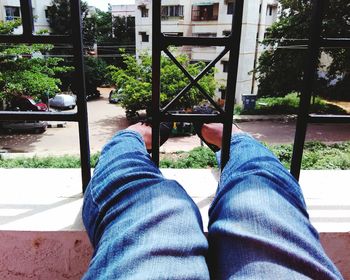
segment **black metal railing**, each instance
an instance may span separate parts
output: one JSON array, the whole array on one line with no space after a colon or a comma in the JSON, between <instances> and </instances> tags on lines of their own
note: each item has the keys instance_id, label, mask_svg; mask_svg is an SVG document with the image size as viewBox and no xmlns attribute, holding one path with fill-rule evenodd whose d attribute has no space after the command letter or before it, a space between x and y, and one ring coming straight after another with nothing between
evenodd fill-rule
<instances>
[{"instance_id":1,"label":"black metal railing","mask_svg":"<svg viewBox=\"0 0 350 280\"><path fill-rule=\"evenodd\" d=\"M83 192L91 178L90 163L90 153L88 127L87 109L85 87L84 59L83 56L82 29L82 25L79 0L71 0L71 9L72 31L72 35L33 35L34 29L32 2L31 0L20 0L22 25L23 29L23 34L19 35L0 35L0 43L13 43L34 44L38 43L53 44L70 44L73 48L75 70L74 75L77 87L77 113L71 113L37 112L22 112L0 111L0 120L24 120L61 121L78 122L79 130L81 168Z\"/></svg>"},{"instance_id":2,"label":"black metal railing","mask_svg":"<svg viewBox=\"0 0 350 280\"><path fill-rule=\"evenodd\" d=\"M229 159L229 147L231 138L233 115L234 101L236 86L243 8L244 4L243 1L235 1L234 11L230 37L216 38L201 38L166 36L161 32L160 9L161 6L160 1L153 1L153 39L152 43L153 49L152 53L153 57L153 102L152 106L153 114L153 139L152 156L155 163L159 164L159 125L160 121L184 121L188 122L195 121L224 123L223 139L221 155L221 168L223 168ZM291 168L291 172L296 179L299 179L303 152L308 122L319 123L350 123L350 116L339 116L319 115L309 114L310 106L318 64L318 57L321 47L328 48L350 48L350 39L340 38L321 38L321 29L325 0L314 0L310 32L310 38L306 40L291 40L291 44L284 47L292 49L308 49L308 54L304 71L304 87L302 91L297 121ZM215 60L208 64L206 68L196 77L191 76L168 50L168 46L182 46L184 45L215 46L223 46L224 49ZM160 59L162 51L181 69L190 82L170 103L163 108L160 108L159 98L160 92ZM228 65L227 92L225 103L225 109L223 110L207 95L199 85L198 81L230 50L230 57ZM176 102L180 97L187 93L189 89L195 85L199 90L220 113L216 115L172 114L168 111Z\"/></svg>"},{"instance_id":3,"label":"black metal railing","mask_svg":"<svg viewBox=\"0 0 350 280\"><path fill-rule=\"evenodd\" d=\"M169 121L190 122L199 121L217 123L223 123L224 127L221 157L221 168L223 168L229 159L229 155L232 127L234 103L235 97L241 34L244 1L236 1L235 13L232 18L231 34L227 37L213 38L187 37L165 36L161 31L161 1L153 1L152 20L152 87L152 158L155 163L159 165L159 126L161 121ZM185 46L185 45L208 46L220 46L224 47L220 54L204 68L202 72L193 78L180 63L176 59L169 50L169 46ZM160 106L160 64L162 51L176 64L189 80L189 84L179 92L175 98L162 108ZM227 88L227 91L224 109L220 108L198 83L202 77L210 71L220 59L224 57L229 52ZM215 115L189 114L179 114L171 113L170 110L182 96L183 96L194 86L205 96L212 106L216 108L219 114Z\"/></svg>"},{"instance_id":4,"label":"black metal railing","mask_svg":"<svg viewBox=\"0 0 350 280\"><path fill-rule=\"evenodd\" d=\"M310 31L310 36L307 47L308 53L305 65L303 83L304 83L301 95L296 130L291 166L291 172L297 180L299 179L303 153L308 123L350 123L350 116L340 116L318 115L311 114L309 113L311 98L314 92L314 87L317 74L319 52L321 48L350 48L350 39L342 38L322 38L321 34L323 18L326 0L314 0L313 3ZM300 41L296 40L293 44L296 48L302 48L306 41Z\"/></svg>"}]
</instances>

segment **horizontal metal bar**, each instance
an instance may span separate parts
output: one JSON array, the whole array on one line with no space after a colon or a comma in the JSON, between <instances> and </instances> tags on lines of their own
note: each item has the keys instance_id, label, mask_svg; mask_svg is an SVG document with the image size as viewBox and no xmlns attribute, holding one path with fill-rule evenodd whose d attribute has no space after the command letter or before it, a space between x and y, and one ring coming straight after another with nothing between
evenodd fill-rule
<instances>
[{"instance_id":1,"label":"horizontal metal bar","mask_svg":"<svg viewBox=\"0 0 350 280\"><path fill-rule=\"evenodd\" d=\"M78 121L78 114L76 113L67 113L45 112L31 112L27 111L25 112L21 111L21 112L4 111L0 111L0 120L2 121L13 120L18 120L23 121L27 120L48 121L71 121L73 122Z\"/></svg>"},{"instance_id":2,"label":"horizontal metal bar","mask_svg":"<svg viewBox=\"0 0 350 280\"><path fill-rule=\"evenodd\" d=\"M217 37L213 38L195 37L185 37L169 36L165 36L163 35L161 40L163 48L163 49L168 47L169 46L182 46L186 45L205 46L228 46L230 37Z\"/></svg>"},{"instance_id":3,"label":"horizontal metal bar","mask_svg":"<svg viewBox=\"0 0 350 280\"><path fill-rule=\"evenodd\" d=\"M308 121L311 123L349 123L350 125L350 115L320 115L310 114L309 117Z\"/></svg>"},{"instance_id":4,"label":"horizontal metal bar","mask_svg":"<svg viewBox=\"0 0 350 280\"><path fill-rule=\"evenodd\" d=\"M28 36L20 35L0 35L0 43L15 43L42 44L71 44L72 40L71 36L61 35L32 35Z\"/></svg>"},{"instance_id":5,"label":"horizontal metal bar","mask_svg":"<svg viewBox=\"0 0 350 280\"><path fill-rule=\"evenodd\" d=\"M323 38L321 41L321 46L325 47L338 48L350 48L350 38Z\"/></svg>"},{"instance_id":6,"label":"horizontal metal bar","mask_svg":"<svg viewBox=\"0 0 350 280\"><path fill-rule=\"evenodd\" d=\"M222 114L215 115L211 114L188 114L184 113L176 114L170 114L168 113L164 115L161 115L161 121L168 121L189 122L195 122L216 123L222 123L224 122L224 118Z\"/></svg>"},{"instance_id":7,"label":"horizontal metal bar","mask_svg":"<svg viewBox=\"0 0 350 280\"><path fill-rule=\"evenodd\" d=\"M350 38L321 38L320 47L331 48L350 48ZM308 48L309 39L292 39L290 40L286 40L287 43L282 45L278 46L278 48L295 49L304 49Z\"/></svg>"}]
</instances>

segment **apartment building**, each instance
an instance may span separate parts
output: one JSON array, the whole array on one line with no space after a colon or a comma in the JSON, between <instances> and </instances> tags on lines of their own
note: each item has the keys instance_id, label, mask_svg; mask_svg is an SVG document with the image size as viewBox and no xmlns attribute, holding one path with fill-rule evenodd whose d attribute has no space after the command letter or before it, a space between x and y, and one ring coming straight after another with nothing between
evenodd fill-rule
<instances>
[{"instance_id":1,"label":"apartment building","mask_svg":"<svg viewBox=\"0 0 350 280\"><path fill-rule=\"evenodd\" d=\"M232 14L234 13L234 0L162 0L162 32L173 35L180 36L207 37L217 37L228 36L231 31ZM278 6L278 0L245 0L244 8L240 54L236 93L236 103L242 103L242 95L257 93L257 87L256 80L252 72L259 56L263 49L259 46L258 41L263 39L267 27L277 20ZM143 52L151 50L152 24L152 0L136 0L136 44L137 56ZM189 55L191 61L211 61L222 51L222 47L197 47L194 40L194 46L187 47L183 47L180 51ZM216 94L219 101L225 100L225 89L228 67L228 54L216 64L217 71L215 77L219 84Z\"/></svg>"},{"instance_id":2,"label":"apartment building","mask_svg":"<svg viewBox=\"0 0 350 280\"><path fill-rule=\"evenodd\" d=\"M112 16L117 17L129 17L127 16L135 17L136 9L136 5L130 4L126 4L122 5L110 5L110 9L112 14Z\"/></svg>"},{"instance_id":3,"label":"apartment building","mask_svg":"<svg viewBox=\"0 0 350 280\"><path fill-rule=\"evenodd\" d=\"M47 19L47 9L51 4L51 0L32 0L34 20L34 33L44 29L49 29L49 25ZM10 21L21 17L20 0L0 0L0 21ZM20 26L13 32L16 34L22 34L22 27Z\"/></svg>"}]
</instances>

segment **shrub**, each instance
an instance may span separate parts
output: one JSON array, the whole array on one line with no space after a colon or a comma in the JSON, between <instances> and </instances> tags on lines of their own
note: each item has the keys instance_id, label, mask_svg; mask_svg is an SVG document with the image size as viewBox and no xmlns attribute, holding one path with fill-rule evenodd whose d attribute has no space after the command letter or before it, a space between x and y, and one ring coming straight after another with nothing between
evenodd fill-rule
<instances>
[{"instance_id":1,"label":"shrub","mask_svg":"<svg viewBox=\"0 0 350 280\"><path fill-rule=\"evenodd\" d=\"M266 97L257 99L255 109L249 110L241 110L240 114L292 114L297 114L298 112L299 103L300 99L297 93L291 93L283 97ZM347 112L341 108L335 105L328 103L319 97L315 97L314 101L311 105L310 110L311 113L326 114L347 114ZM234 112L240 112L238 110Z\"/></svg>"}]
</instances>

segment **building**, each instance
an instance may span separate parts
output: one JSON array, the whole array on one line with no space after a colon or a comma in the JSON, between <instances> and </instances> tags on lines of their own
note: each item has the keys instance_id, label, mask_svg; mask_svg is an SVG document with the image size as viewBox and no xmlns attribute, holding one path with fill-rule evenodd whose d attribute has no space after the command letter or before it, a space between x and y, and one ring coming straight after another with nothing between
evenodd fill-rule
<instances>
[{"instance_id":1,"label":"building","mask_svg":"<svg viewBox=\"0 0 350 280\"><path fill-rule=\"evenodd\" d=\"M111 5L110 8L112 15L112 16L117 17L129 17L127 16L135 17L136 9L136 5L130 4L131 5L126 4L124 5Z\"/></svg>"},{"instance_id":2,"label":"building","mask_svg":"<svg viewBox=\"0 0 350 280\"><path fill-rule=\"evenodd\" d=\"M228 36L231 31L232 14L234 13L234 0L210 0L206 1L200 0L162 0L162 32L170 35L182 36L205 37L215 37ZM267 27L277 20L277 16L278 4L277 0L246 0L244 8L241 43L239 69L238 72L236 102L242 103L242 95L258 93L254 75L252 71L263 48L259 46L258 42L264 38L264 34ZM136 44L137 56L143 52L151 50L152 24L152 0L136 0ZM184 47L180 51L187 53L192 61L211 61L224 49L221 47L197 47L194 42L194 46ZM225 99L225 89L228 67L228 54L216 64L217 71L215 75L219 85L216 94L218 99Z\"/></svg>"},{"instance_id":3,"label":"building","mask_svg":"<svg viewBox=\"0 0 350 280\"><path fill-rule=\"evenodd\" d=\"M47 9L51 4L51 0L32 0L34 20L34 33L44 29L49 29L49 25L47 19ZM16 19L21 17L20 0L0 0L0 21L8 21ZM22 34L22 27L20 26L13 32L16 34Z\"/></svg>"}]
</instances>

